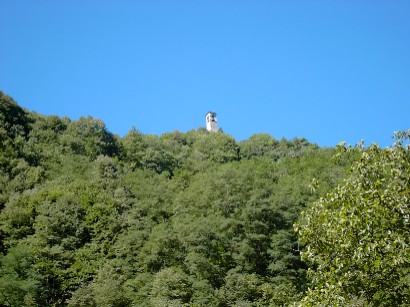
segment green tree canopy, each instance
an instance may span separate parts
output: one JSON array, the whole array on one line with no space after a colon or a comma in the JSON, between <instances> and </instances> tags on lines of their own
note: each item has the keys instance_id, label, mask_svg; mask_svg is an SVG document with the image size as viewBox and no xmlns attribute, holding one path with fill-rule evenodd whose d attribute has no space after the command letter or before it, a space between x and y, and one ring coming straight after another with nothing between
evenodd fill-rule
<instances>
[{"instance_id":1,"label":"green tree canopy","mask_svg":"<svg viewBox=\"0 0 410 307\"><path fill-rule=\"evenodd\" d=\"M382 149L374 144L361 153L361 158L354 165L350 175L344 184L322 198L309 209L302 213L300 220L295 226L301 241L306 247L302 258L311 264L309 272L313 284L303 301L303 306L357 306L409 306L410 300L410 146L403 144L410 139L410 131L396 133L397 142L390 148ZM340 149L347 151L343 144Z\"/></svg>"},{"instance_id":2,"label":"green tree canopy","mask_svg":"<svg viewBox=\"0 0 410 307\"><path fill-rule=\"evenodd\" d=\"M144 135L134 128L123 138L111 134L101 120L85 117L75 120L37 114L19 107L11 98L0 93L0 306L283 306L291 306L299 301L307 289L306 264L301 261L293 225L301 210L341 181L350 162L343 156L336 160L332 159L334 148L320 148L301 139L279 141L267 134L258 134L240 143L224 132L211 133L202 128L184 133L176 131L159 135ZM313 177L320 186L313 191L308 187Z\"/></svg>"}]
</instances>

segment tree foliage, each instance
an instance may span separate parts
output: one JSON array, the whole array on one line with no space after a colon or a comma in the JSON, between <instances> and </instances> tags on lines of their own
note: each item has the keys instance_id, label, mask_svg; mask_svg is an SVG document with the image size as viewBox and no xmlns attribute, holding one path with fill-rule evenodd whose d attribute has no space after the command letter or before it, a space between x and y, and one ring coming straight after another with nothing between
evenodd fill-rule
<instances>
[{"instance_id":1,"label":"tree foliage","mask_svg":"<svg viewBox=\"0 0 410 307\"><path fill-rule=\"evenodd\" d=\"M302 214L296 226L301 242L307 246L302 258L312 266L308 273L312 279L312 286L303 301L303 306L345 306L349 305L372 306L408 306L410 302L410 175L410 147L404 143L409 140L410 131L397 133L398 140L391 148L383 149L374 144L360 152L360 159L355 163L349 176L343 184L322 198ZM342 144L340 149L345 152L349 150Z\"/></svg>"},{"instance_id":2,"label":"tree foliage","mask_svg":"<svg viewBox=\"0 0 410 307\"><path fill-rule=\"evenodd\" d=\"M355 155L334 159L335 148L320 148L304 139L278 140L266 134L255 135L242 142L223 132L211 133L203 129L154 135L144 135L134 128L122 138L109 132L102 121L91 117L83 117L78 120L41 115L22 109L9 97L0 93L0 306L283 306L293 306L303 296L309 284L306 264L300 259L298 241L292 227L302 210L324 193L337 186Z\"/></svg>"}]
</instances>

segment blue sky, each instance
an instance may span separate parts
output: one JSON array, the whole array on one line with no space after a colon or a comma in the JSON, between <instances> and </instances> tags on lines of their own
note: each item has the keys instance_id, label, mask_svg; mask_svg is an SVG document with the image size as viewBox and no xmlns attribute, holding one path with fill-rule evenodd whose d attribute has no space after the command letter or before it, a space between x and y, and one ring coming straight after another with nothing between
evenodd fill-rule
<instances>
[{"instance_id":1,"label":"blue sky","mask_svg":"<svg viewBox=\"0 0 410 307\"><path fill-rule=\"evenodd\" d=\"M0 0L0 28L1 38L0 59L0 89L12 97L25 108L47 115L67 116L73 119L89 115L103 120L111 132L124 136L133 125L144 134L159 134L176 130L184 132L205 126L205 113L210 110L217 112L220 127L240 141L256 133L269 133L278 139L303 137L322 146L332 146L342 141L354 144L362 139L369 143L376 142L383 147L390 145L393 131L410 128L410 1L156 1L34 1Z\"/></svg>"}]
</instances>

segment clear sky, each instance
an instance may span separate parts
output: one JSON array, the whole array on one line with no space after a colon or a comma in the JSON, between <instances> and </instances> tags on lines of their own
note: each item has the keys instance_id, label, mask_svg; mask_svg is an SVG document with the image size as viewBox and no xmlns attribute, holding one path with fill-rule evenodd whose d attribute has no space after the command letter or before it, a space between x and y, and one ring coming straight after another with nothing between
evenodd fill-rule
<instances>
[{"instance_id":1,"label":"clear sky","mask_svg":"<svg viewBox=\"0 0 410 307\"><path fill-rule=\"evenodd\" d=\"M410 1L266 1L211 1L130 1L71 1L48 1L0 0L0 90L13 97L22 107L47 115L67 116L73 119L89 115L103 120L110 131L123 137L133 125L144 134L159 134L176 130L184 132L205 126L205 114L209 111L217 111L220 128L240 141L256 133L268 133L277 138L303 137L321 146L332 146L342 141L354 144L363 139L369 144L374 141L384 148L392 143L391 137L394 131L410 128Z\"/></svg>"}]
</instances>

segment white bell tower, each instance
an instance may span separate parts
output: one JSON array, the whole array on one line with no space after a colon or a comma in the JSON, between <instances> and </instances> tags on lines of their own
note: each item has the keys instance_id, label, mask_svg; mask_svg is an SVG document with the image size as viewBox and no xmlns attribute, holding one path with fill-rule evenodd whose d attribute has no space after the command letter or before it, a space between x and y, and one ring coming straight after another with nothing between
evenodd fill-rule
<instances>
[{"instance_id":1,"label":"white bell tower","mask_svg":"<svg viewBox=\"0 0 410 307\"><path fill-rule=\"evenodd\" d=\"M217 120L217 114L214 112L208 112L206 115L206 127L208 131L212 132L216 132L218 131Z\"/></svg>"}]
</instances>

